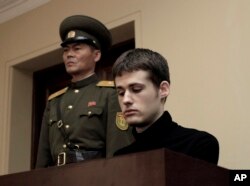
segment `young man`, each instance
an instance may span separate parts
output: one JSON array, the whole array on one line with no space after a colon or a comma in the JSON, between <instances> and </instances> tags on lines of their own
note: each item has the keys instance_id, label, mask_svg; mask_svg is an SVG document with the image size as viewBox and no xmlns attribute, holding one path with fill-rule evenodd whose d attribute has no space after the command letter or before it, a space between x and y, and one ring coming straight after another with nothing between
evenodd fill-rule
<instances>
[{"instance_id":1,"label":"young man","mask_svg":"<svg viewBox=\"0 0 250 186\"><path fill-rule=\"evenodd\" d=\"M60 36L62 41L61 45L63 49L63 59L66 70L72 77L72 82L68 87L49 96L47 105L44 114L40 137L36 167L46 167L56 165L62 165L77 162L88 159L104 157L112 157L114 152L118 149L131 143L132 135L127 126L117 120L120 116L120 107L117 99L117 95L112 82L103 81L99 82L95 73L95 68L96 64L111 45L111 35L107 28L99 21L90 17L81 15L74 15L63 20L60 26Z\"/></svg>"},{"instance_id":2,"label":"young man","mask_svg":"<svg viewBox=\"0 0 250 186\"><path fill-rule=\"evenodd\" d=\"M135 49L123 53L116 61L113 67L113 75L118 94L118 98L124 118L129 125L133 127L133 134L136 140L136 141L128 146L117 151L115 155L137 152L160 148L164 147L177 152L181 153L213 163L217 165L219 153L219 145L217 139L209 133L188 128L184 128L173 121L170 114L166 111L164 111L164 105L170 91L170 78L168 65L166 59L156 52L146 49Z\"/></svg>"}]
</instances>

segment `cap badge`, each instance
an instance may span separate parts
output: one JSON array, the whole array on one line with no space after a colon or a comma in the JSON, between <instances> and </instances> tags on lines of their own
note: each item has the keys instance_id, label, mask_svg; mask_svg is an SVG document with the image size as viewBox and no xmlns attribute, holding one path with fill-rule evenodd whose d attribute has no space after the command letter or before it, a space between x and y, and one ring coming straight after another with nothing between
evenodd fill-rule
<instances>
[{"instance_id":1,"label":"cap badge","mask_svg":"<svg viewBox=\"0 0 250 186\"><path fill-rule=\"evenodd\" d=\"M70 31L69 33L68 31L67 38L74 38L76 34L76 32L74 31Z\"/></svg>"},{"instance_id":2,"label":"cap badge","mask_svg":"<svg viewBox=\"0 0 250 186\"><path fill-rule=\"evenodd\" d=\"M123 112L117 112L116 117L116 126L121 130L127 130L128 128L128 124L125 119L122 113Z\"/></svg>"}]
</instances>

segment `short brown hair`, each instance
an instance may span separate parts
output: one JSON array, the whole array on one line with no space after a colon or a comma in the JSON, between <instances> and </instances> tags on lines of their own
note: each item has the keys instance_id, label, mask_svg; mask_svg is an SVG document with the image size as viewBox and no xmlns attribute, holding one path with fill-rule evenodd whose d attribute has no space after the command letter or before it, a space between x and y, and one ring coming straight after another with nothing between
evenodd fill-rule
<instances>
[{"instance_id":1,"label":"short brown hair","mask_svg":"<svg viewBox=\"0 0 250 186\"><path fill-rule=\"evenodd\" d=\"M113 66L112 71L113 79L117 76L121 76L123 72L131 72L135 71L140 70L148 71L150 75L150 79L156 87L159 87L162 81L167 81L170 85L170 77L168 64L166 59L161 55L160 54L149 49L139 48L135 49L129 50L120 55L116 61Z\"/></svg>"}]
</instances>

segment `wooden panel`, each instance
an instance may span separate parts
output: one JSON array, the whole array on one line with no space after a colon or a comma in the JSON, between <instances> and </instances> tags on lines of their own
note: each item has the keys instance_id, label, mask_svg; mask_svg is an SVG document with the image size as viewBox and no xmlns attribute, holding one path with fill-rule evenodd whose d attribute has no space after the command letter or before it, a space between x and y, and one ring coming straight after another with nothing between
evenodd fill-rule
<instances>
[{"instance_id":1,"label":"wooden panel","mask_svg":"<svg viewBox=\"0 0 250 186\"><path fill-rule=\"evenodd\" d=\"M206 162L164 149L160 149L151 151L131 154L108 159L91 160L79 163L71 164L60 167L55 167L39 169L31 171L9 175L0 176L0 186L25 186L29 185L44 186L53 186L57 185L64 186L74 185L99 186L175 186L225 186L229 185L229 170L222 168Z\"/></svg>"}]
</instances>

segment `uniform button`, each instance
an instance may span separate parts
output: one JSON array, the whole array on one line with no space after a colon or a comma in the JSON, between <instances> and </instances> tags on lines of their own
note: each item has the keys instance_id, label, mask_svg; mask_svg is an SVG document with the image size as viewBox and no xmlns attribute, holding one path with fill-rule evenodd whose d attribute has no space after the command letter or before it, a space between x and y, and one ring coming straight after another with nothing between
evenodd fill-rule
<instances>
[{"instance_id":1,"label":"uniform button","mask_svg":"<svg viewBox=\"0 0 250 186\"><path fill-rule=\"evenodd\" d=\"M91 111L88 111L88 116L89 116L93 113Z\"/></svg>"},{"instance_id":2,"label":"uniform button","mask_svg":"<svg viewBox=\"0 0 250 186\"><path fill-rule=\"evenodd\" d=\"M63 144L63 148L66 148L68 146L65 144Z\"/></svg>"},{"instance_id":3,"label":"uniform button","mask_svg":"<svg viewBox=\"0 0 250 186\"><path fill-rule=\"evenodd\" d=\"M67 130L70 126L69 125L65 125L65 127Z\"/></svg>"},{"instance_id":4,"label":"uniform button","mask_svg":"<svg viewBox=\"0 0 250 186\"><path fill-rule=\"evenodd\" d=\"M79 90L77 89L74 90L75 93L79 93Z\"/></svg>"},{"instance_id":5,"label":"uniform button","mask_svg":"<svg viewBox=\"0 0 250 186\"><path fill-rule=\"evenodd\" d=\"M69 104L68 109L72 109L73 107L74 106L70 105Z\"/></svg>"}]
</instances>

